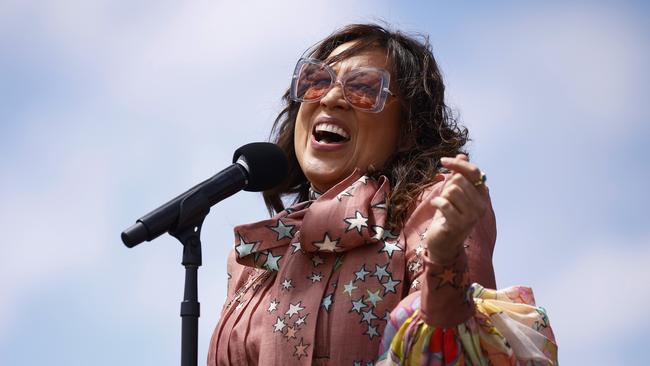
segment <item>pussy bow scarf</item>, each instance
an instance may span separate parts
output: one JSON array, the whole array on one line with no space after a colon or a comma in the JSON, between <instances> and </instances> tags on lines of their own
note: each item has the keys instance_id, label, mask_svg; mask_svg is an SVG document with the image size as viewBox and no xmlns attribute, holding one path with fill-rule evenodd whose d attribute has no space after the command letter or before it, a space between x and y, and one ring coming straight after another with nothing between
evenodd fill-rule
<instances>
[{"instance_id":1,"label":"pussy bow scarf","mask_svg":"<svg viewBox=\"0 0 650 366\"><path fill-rule=\"evenodd\" d=\"M235 253L238 264L257 269L233 294L224 308L216 337L229 337L227 327L242 321L250 321L255 313L263 312L262 322L248 325L250 332L261 332L257 359L264 365L310 365L322 357L332 364L349 358L369 362L375 358L379 340L391 309L401 300L404 277L404 248L398 236L386 230L386 200L390 186L385 176L375 180L356 172L315 200L300 203L280 213L271 219L235 227ZM355 350L368 357L337 354L343 349ZM269 291L268 295L261 296L259 291ZM222 348L217 352L228 352Z\"/></svg>"}]
</instances>

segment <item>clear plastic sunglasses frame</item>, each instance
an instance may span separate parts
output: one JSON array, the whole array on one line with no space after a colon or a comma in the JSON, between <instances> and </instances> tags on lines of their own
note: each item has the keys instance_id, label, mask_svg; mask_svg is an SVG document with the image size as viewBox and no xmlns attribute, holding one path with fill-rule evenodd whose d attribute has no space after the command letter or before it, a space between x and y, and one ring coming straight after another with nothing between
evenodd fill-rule
<instances>
[{"instance_id":1,"label":"clear plastic sunglasses frame","mask_svg":"<svg viewBox=\"0 0 650 366\"><path fill-rule=\"evenodd\" d=\"M290 98L297 102L301 102L312 103L320 101L336 84L341 84L341 88L344 98L353 108L367 112L378 113L383 110L388 95L395 96L395 94L389 90L390 80L390 74L387 70L380 68L368 67L356 68L348 72L339 78L334 70L328 65L320 60L308 58L301 58L296 65L293 73L290 91ZM355 105L354 101L346 94L346 82L353 77L365 72L372 72L377 74L380 79L380 85L373 105L369 108L365 108ZM331 81L329 87L324 91L320 97L312 99L305 99L298 96L299 77L304 68L310 65L319 66L328 73Z\"/></svg>"}]
</instances>

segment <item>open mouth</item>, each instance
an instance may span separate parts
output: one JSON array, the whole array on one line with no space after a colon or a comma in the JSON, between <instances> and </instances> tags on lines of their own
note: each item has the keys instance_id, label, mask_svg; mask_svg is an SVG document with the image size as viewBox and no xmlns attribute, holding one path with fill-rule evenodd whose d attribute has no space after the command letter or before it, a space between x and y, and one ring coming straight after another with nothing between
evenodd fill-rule
<instances>
[{"instance_id":1,"label":"open mouth","mask_svg":"<svg viewBox=\"0 0 650 366\"><path fill-rule=\"evenodd\" d=\"M313 135L316 141L320 143L330 144L331 143L343 143L349 141L350 137L348 133L340 127L333 124L327 123L320 123L314 126Z\"/></svg>"}]
</instances>

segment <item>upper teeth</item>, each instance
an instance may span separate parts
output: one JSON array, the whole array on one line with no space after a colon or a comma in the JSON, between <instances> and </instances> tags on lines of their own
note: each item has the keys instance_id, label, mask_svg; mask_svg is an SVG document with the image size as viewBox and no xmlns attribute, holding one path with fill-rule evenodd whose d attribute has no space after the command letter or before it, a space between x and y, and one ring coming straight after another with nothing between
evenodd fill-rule
<instances>
[{"instance_id":1,"label":"upper teeth","mask_svg":"<svg viewBox=\"0 0 650 366\"><path fill-rule=\"evenodd\" d=\"M349 134L347 133L341 128L335 125L328 123L321 123L315 126L315 132L328 132L340 135L346 139L349 139Z\"/></svg>"}]
</instances>

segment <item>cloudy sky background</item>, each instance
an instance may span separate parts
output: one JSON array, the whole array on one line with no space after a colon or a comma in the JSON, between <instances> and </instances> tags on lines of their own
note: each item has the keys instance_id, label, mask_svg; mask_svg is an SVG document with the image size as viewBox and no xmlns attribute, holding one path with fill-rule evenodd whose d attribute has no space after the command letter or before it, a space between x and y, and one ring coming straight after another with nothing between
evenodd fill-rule
<instances>
[{"instance_id":1,"label":"cloudy sky background","mask_svg":"<svg viewBox=\"0 0 650 366\"><path fill-rule=\"evenodd\" d=\"M130 250L122 246L118 234L138 217L229 164L233 150L246 142L266 140L297 57L308 47L346 23L383 20L404 31L428 34L446 79L449 100L472 135L471 157L487 172L498 223L498 240L494 259L499 287L525 283L533 287L538 303L547 309L559 343L560 359L564 365L644 365L650 293L644 289L650 275L650 227L648 220L650 169L647 150L649 142L650 44L649 6L640 2L580 2L569 5L559 1L451 5L443 2L352 1L312 2L262 1L34 1L4 0L0 5L0 213L3 235L0 259L0 365L178 365L180 358L180 304L184 284L180 245L168 235ZM263 219L266 214L259 194L241 193L213 208L203 228L203 266L198 273L201 308L199 358L202 363L225 296L225 264L234 225Z\"/></svg>"}]
</instances>

